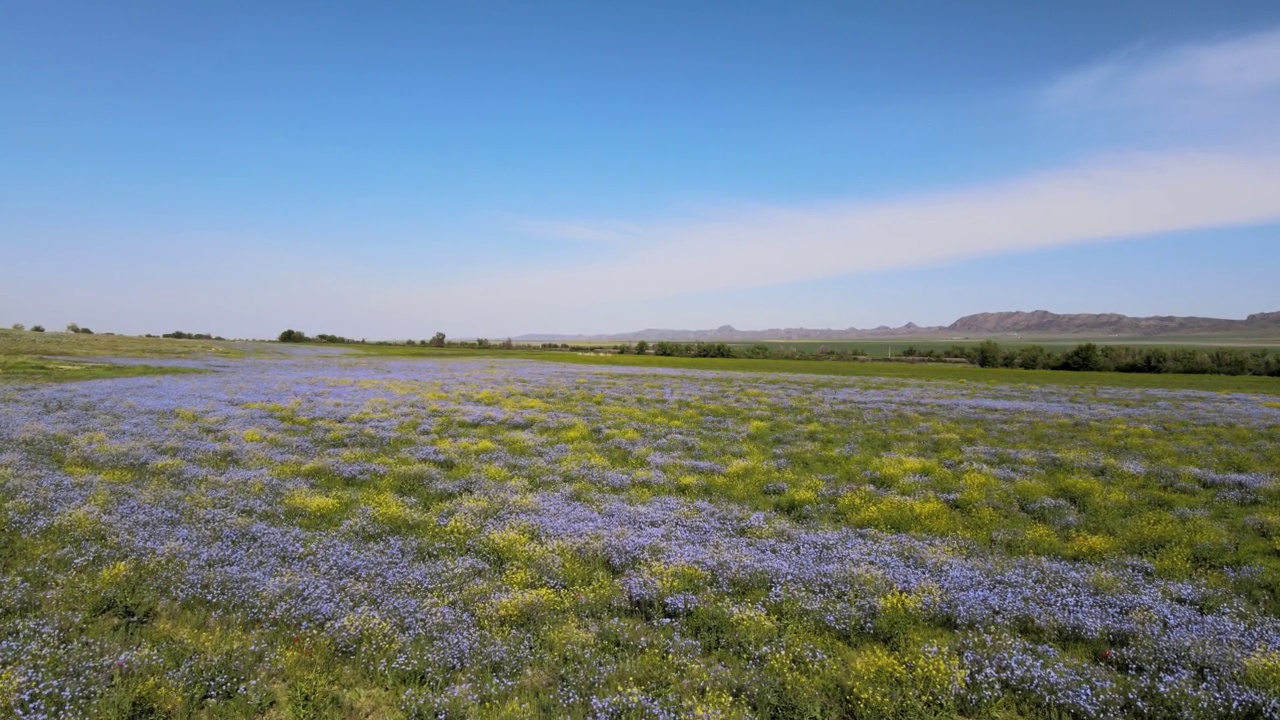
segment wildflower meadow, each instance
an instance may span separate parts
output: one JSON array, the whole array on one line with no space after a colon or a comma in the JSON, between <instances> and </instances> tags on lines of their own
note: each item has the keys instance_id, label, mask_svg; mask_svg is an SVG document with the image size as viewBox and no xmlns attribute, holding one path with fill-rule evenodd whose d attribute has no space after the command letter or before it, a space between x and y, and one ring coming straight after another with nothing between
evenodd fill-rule
<instances>
[{"instance_id":1,"label":"wildflower meadow","mask_svg":"<svg viewBox=\"0 0 1280 720\"><path fill-rule=\"evenodd\" d=\"M1280 712L1280 407L1275 396L1171 390L588 366L482 357L411 359L298 352L288 356L166 361L202 372L53 383L0 383L0 717L27 718L1152 718L1277 718Z\"/></svg>"}]
</instances>

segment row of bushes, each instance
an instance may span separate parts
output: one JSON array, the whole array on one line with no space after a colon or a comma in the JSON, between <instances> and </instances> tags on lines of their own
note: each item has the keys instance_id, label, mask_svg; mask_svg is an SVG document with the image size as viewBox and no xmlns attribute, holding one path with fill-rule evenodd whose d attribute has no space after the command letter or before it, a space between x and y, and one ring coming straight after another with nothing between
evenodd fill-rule
<instances>
[{"instance_id":1,"label":"row of bushes","mask_svg":"<svg viewBox=\"0 0 1280 720\"><path fill-rule=\"evenodd\" d=\"M206 333L190 333L183 331L176 331L169 333L165 333L159 336L162 338L200 340L225 340L225 338ZM148 334L144 337L152 338L157 336Z\"/></svg>"},{"instance_id":2,"label":"row of bushes","mask_svg":"<svg viewBox=\"0 0 1280 720\"><path fill-rule=\"evenodd\" d=\"M390 341L376 341L370 344L364 339L355 339L333 334L319 333L314 336L309 336L303 331L291 329L285 329L277 338L278 342L295 343L308 343L317 342L326 343L351 344L397 345L402 343ZM446 347L446 335L438 331L431 339L418 341L411 339L403 342L404 345L415 346ZM487 340L481 340L485 347L489 346Z\"/></svg>"},{"instance_id":3,"label":"row of bushes","mask_svg":"<svg viewBox=\"0 0 1280 720\"><path fill-rule=\"evenodd\" d=\"M1006 348L993 341L986 341L975 346L956 346L942 351L934 350L918 351L910 347L902 354L922 358L962 358L982 367L995 367L1076 371L1103 371L1137 373L1171 373L1270 376L1280 377L1280 355L1263 350L1246 350L1227 348L1181 348L1104 345L1084 343L1064 351L1056 351L1037 345Z\"/></svg>"},{"instance_id":4,"label":"row of bushes","mask_svg":"<svg viewBox=\"0 0 1280 720\"><path fill-rule=\"evenodd\" d=\"M920 350L910 346L900 353L901 357L935 361L962 360L983 367L1085 371L1280 376L1280 355L1263 350L1247 350L1227 348L1182 348L1103 345L1084 343L1063 351L1036 345L1004 347L989 339L976 345L955 345L949 348ZM483 338L472 341L447 341L444 333L437 332L430 340L409 340L402 343L411 346L515 350L517 346L526 349L561 350L701 358L866 360L869 353L855 348L831 348L823 346L809 353L789 346L772 346L761 343L747 346L718 342L687 343L668 341L615 344L574 345L549 342L534 346L518 346L510 339L496 342ZM289 329L279 335L280 342L366 343L334 335L319 334L313 338L300 331ZM374 344L401 344L383 341ZM176 332L165 337L179 337Z\"/></svg>"},{"instance_id":5,"label":"row of bushes","mask_svg":"<svg viewBox=\"0 0 1280 720\"><path fill-rule=\"evenodd\" d=\"M278 342L299 343L315 342L352 344L365 343L363 339L357 340L336 335L320 333L312 337L307 336L303 331L288 329L278 335Z\"/></svg>"},{"instance_id":6,"label":"row of bushes","mask_svg":"<svg viewBox=\"0 0 1280 720\"><path fill-rule=\"evenodd\" d=\"M805 352L792 347L775 347L760 343L748 346L733 345L722 342L707 342L683 343L663 341L653 344L653 354L663 356L715 358L855 360L868 357L866 352L853 348L831 348L823 346L812 352ZM643 354L647 349L647 343L640 341L634 351ZM619 351L624 353L632 351L625 344Z\"/></svg>"},{"instance_id":7,"label":"row of bushes","mask_svg":"<svg viewBox=\"0 0 1280 720\"><path fill-rule=\"evenodd\" d=\"M66 332L76 334L95 334L90 328L80 326L76 323L69 323L66 327ZM13 323L10 330L19 331L26 331L27 329L23 323ZM45 332L46 330L44 326L37 324L30 327L30 332Z\"/></svg>"},{"instance_id":8,"label":"row of bushes","mask_svg":"<svg viewBox=\"0 0 1280 720\"><path fill-rule=\"evenodd\" d=\"M963 360L982 367L994 367L1075 371L1103 371L1137 373L1171 373L1270 376L1280 377L1280 355L1263 350L1247 350L1227 348L1182 348L1105 345L1087 342L1065 350L1057 350L1038 345L1003 347L993 340L974 345L956 345L943 350L907 348L899 356L921 360L948 361ZM767 359L818 359L854 361L868 358L867 352L854 348L835 348L821 347L812 352L763 344L744 346L718 342L687 343L662 341L650 345L643 340L633 346L627 344L587 348L596 351L645 354L651 350L654 355L673 357ZM556 349L555 343L544 344L544 349Z\"/></svg>"}]
</instances>

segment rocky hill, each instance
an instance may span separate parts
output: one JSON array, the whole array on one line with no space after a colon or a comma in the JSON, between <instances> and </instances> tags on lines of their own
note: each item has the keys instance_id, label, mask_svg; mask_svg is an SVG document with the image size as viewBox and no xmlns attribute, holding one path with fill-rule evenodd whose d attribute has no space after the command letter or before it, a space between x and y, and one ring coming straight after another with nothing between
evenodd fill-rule
<instances>
[{"instance_id":1,"label":"rocky hill","mask_svg":"<svg viewBox=\"0 0 1280 720\"><path fill-rule=\"evenodd\" d=\"M947 328L953 332L971 334L1005 334L1010 333L1044 335L1119 335L1139 337L1157 335L1229 332L1247 325L1249 321L1227 320L1214 318L1165 316L1133 317L1113 313L1099 314L1058 314L1039 310L1031 312L1007 312L983 313L962 317Z\"/></svg>"},{"instance_id":2,"label":"rocky hill","mask_svg":"<svg viewBox=\"0 0 1280 720\"><path fill-rule=\"evenodd\" d=\"M607 342L664 341L696 342L702 341L749 342L771 340L838 340L926 335L943 331L942 326L922 327L911 322L900 327L894 328L883 326L871 329L848 328L844 329L781 328L761 330L739 330L729 325L723 325L718 328L705 330L647 329L634 332L600 335L530 334L517 337L512 340L527 342L569 342L588 339Z\"/></svg>"},{"instance_id":3,"label":"rocky hill","mask_svg":"<svg viewBox=\"0 0 1280 720\"><path fill-rule=\"evenodd\" d=\"M770 340L840 340L905 337L938 338L1009 335L1056 336L1113 336L1134 337L1247 334L1280 336L1280 311L1255 313L1242 320L1187 316L1165 316L1135 317L1112 313L1094 314L1060 314L1042 310L1027 312L990 312L964 316L947 326L921 326L911 323L895 328L884 326L867 329L851 327L843 329L780 328L763 330L739 330L730 325L704 330L648 329L634 332L604 335L570 335L536 334L524 335L513 339L525 342L590 340L612 342L658 341L662 340L687 342L704 341L748 342Z\"/></svg>"}]
</instances>

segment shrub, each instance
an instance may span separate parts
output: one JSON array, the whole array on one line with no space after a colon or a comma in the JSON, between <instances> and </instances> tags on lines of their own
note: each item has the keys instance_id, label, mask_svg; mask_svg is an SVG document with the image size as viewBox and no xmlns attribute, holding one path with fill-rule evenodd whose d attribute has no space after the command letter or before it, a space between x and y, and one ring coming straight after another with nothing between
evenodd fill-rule
<instances>
[{"instance_id":1,"label":"shrub","mask_svg":"<svg viewBox=\"0 0 1280 720\"><path fill-rule=\"evenodd\" d=\"M1102 356L1097 345L1093 343L1083 343L1068 351L1063 357L1059 367L1063 369L1075 371L1097 371L1105 369Z\"/></svg>"},{"instance_id":2,"label":"shrub","mask_svg":"<svg viewBox=\"0 0 1280 720\"><path fill-rule=\"evenodd\" d=\"M45 328L41 325L32 325L31 332L38 332L42 333L45 332Z\"/></svg>"},{"instance_id":3,"label":"shrub","mask_svg":"<svg viewBox=\"0 0 1280 720\"><path fill-rule=\"evenodd\" d=\"M308 339L304 332L291 329L287 329L281 333L278 338L278 342L306 342Z\"/></svg>"},{"instance_id":4,"label":"shrub","mask_svg":"<svg viewBox=\"0 0 1280 720\"><path fill-rule=\"evenodd\" d=\"M17 331L21 331L25 330L25 326L21 323L14 323L11 327L11 329Z\"/></svg>"}]
</instances>

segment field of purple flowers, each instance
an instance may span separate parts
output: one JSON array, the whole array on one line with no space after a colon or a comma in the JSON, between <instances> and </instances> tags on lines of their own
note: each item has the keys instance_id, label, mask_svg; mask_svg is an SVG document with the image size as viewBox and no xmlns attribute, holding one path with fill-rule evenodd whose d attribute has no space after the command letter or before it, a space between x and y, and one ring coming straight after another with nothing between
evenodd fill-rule
<instances>
[{"instance_id":1,"label":"field of purple flowers","mask_svg":"<svg viewBox=\"0 0 1280 720\"><path fill-rule=\"evenodd\" d=\"M1280 411L1274 398L1184 391L1029 386L591 367L504 360L413 360L304 356L273 360L224 360L209 373L48 384L0 384L0 718L252 717L895 718L1277 718L1280 712Z\"/></svg>"}]
</instances>

